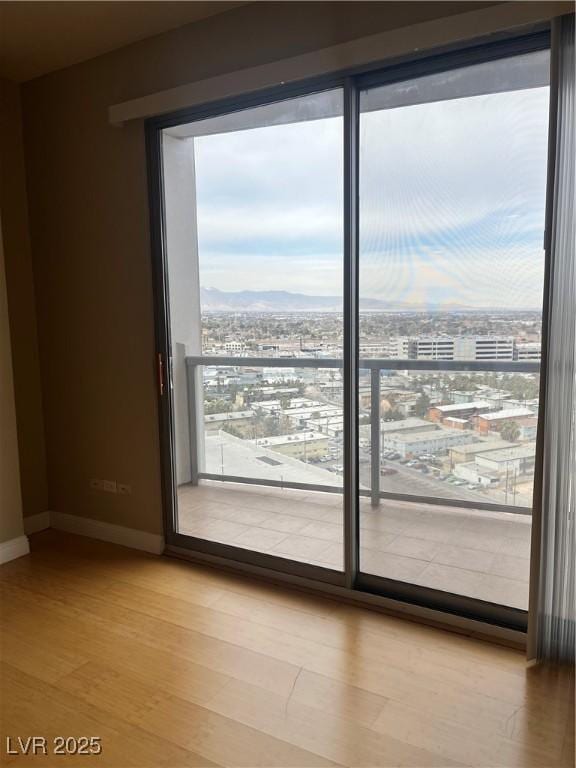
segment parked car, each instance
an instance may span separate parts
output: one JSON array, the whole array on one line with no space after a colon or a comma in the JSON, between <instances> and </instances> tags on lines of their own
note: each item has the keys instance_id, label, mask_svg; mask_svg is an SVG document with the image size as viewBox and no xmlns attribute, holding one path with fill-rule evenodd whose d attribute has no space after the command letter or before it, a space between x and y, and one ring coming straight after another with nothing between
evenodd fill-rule
<instances>
[{"instance_id":1,"label":"parked car","mask_svg":"<svg viewBox=\"0 0 576 768\"><path fill-rule=\"evenodd\" d=\"M470 490L476 490L480 488L481 488L481 484L475 483L470 483L467 485L467 489Z\"/></svg>"},{"instance_id":2,"label":"parked car","mask_svg":"<svg viewBox=\"0 0 576 768\"><path fill-rule=\"evenodd\" d=\"M395 469L390 467L385 467L381 468L380 473L382 476L386 476L393 475L398 473L398 470Z\"/></svg>"},{"instance_id":3,"label":"parked car","mask_svg":"<svg viewBox=\"0 0 576 768\"><path fill-rule=\"evenodd\" d=\"M460 486L467 485L467 481L462 479L458 479L458 477L453 483L454 486Z\"/></svg>"},{"instance_id":4,"label":"parked car","mask_svg":"<svg viewBox=\"0 0 576 768\"><path fill-rule=\"evenodd\" d=\"M415 467L420 463L416 460L409 460L406 462L406 466L411 467Z\"/></svg>"},{"instance_id":5,"label":"parked car","mask_svg":"<svg viewBox=\"0 0 576 768\"><path fill-rule=\"evenodd\" d=\"M409 464L410 460L406 458L401 458L399 463L403 465L405 465Z\"/></svg>"}]
</instances>

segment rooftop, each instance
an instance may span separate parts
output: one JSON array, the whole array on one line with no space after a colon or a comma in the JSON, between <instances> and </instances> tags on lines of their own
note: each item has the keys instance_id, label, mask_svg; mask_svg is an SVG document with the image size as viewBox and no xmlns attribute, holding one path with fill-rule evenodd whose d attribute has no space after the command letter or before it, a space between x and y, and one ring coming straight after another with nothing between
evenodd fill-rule
<instances>
[{"instance_id":1,"label":"rooftop","mask_svg":"<svg viewBox=\"0 0 576 768\"><path fill-rule=\"evenodd\" d=\"M484 400L476 400L478 401L473 401L456 404L442 405L434 406L435 408L443 413L457 412L463 410L471 409L488 408L492 407L491 404Z\"/></svg>"},{"instance_id":2,"label":"rooftop","mask_svg":"<svg viewBox=\"0 0 576 768\"><path fill-rule=\"evenodd\" d=\"M493 421L502 419L526 417L534 417L535 413L531 410L526 408L512 408L510 409L506 409L490 413L481 414L480 418L490 421Z\"/></svg>"},{"instance_id":3,"label":"rooftop","mask_svg":"<svg viewBox=\"0 0 576 768\"><path fill-rule=\"evenodd\" d=\"M316 441L326 441L326 435L314 432L304 432L300 433L282 435L259 438L250 442L259 447L264 446L275 446L289 444L308 443Z\"/></svg>"},{"instance_id":4,"label":"rooftop","mask_svg":"<svg viewBox=\"0 0 576 768\"><path fill-rule=\"evenodd\" d=\"M444 429L439 429L422 432L414 432L406 434L398 434L388 435L389 439L399 442L404 442L408 443L417 442L426 442L436 440L440 440L448 438L463 438L467 437L471 440L473 439L472 435L462 430Z\"/></svg>"},{"instance_id":5,"label":"rooftop","mask_svg":"<svg viewBox=\"0 0 576 768\"><path fill-rule=\"evenodd\" d=\"M490 456L488 458L492 461L499 462L503 461L534 457L536 450L536 443L531 443L527 444L490 452Z\"/></svg>"},{"instance_id":6,"label":"rooftop","mask_svg":"<svg viewBox=\"0 0 576 768\"><path fill-rule=\"evenodd\" d=\"M239 411L227 413L205 414L205 422L222 422L254 418L254 413L250 410L245 411Z\"/></svg>"},{"instance_id":7,"label":"rooftop","mask_svg":"<svg viewBox=\"0 0 576 768\"><path fill-rule=\"evenodd\" d=\"M407 430L415 430L422 429L435 430L440 429L436 423L415 417L410 417L405 419L392 421L387 422L383 420L381 422L381 431L388 433L401 432Z\"/></svg>"},{"instance_id":8,"label":"rooftop","mask_svg":"<svg viewBox=\"0 0 576 768\"><path fill-rule=\"evenodd\" d=\"M243 477L256 477L269 480L306 483L326 486L341 487L342 483L341 477L325 469L301 461L271 450L268 445L261 445L262 441L244 440L221 431L212 435L205 435L205 457L206 471L215 474L226 474ZM262 459L273 459L272 464ZM323 434L322 439L327 439Z\"/></svg>"},{"instance_id":9,"label":"rooftop","mask_svg":"<svg viewBox=\"0 0 576 768\"><path fill-rule=\"evenodd\" d=\"M473 454L490 452L507 448L515 447L515 444L505 441L485 441L483 442L477 442L454 447L449 451L456 453Z\"/></svg>"}]
</instances>

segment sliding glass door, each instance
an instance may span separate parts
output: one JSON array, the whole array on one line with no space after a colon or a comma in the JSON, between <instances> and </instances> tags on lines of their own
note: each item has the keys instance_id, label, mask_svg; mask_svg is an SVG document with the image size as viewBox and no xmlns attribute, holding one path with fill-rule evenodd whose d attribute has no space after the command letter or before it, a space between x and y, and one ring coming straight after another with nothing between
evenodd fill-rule
<instances>
[{"instance_id":1,"label":"sliding glass door","mask_svg":"<svg viewBox=\"0 0 576 768\"><path fill-rule=\"evenodd\" d=\"M166 218L166 256L173 383L176 478L175 532L210 545L210 551L242 558L248 551L266 555L265 563L284 568L286 559L340 572L343 567L342 465L343 406L342 400L343 164L343 97L341 88L217 115L162 130L163 177Z\"/></svg>"},{"instance_id":2,"label":"sliding glass door","mask_svg":"<svg viewBox=\"0 0 576 768\"><path fill-rule=\"evenodd\" d=\"M423 605L522 628L527 607L532 497L537 461L545 256L543 248L547 164L549 59L546 33L363 73L290 86L153 119L148 125L157 293L159 372L167 537L170 546Z\"/></svg>"},{"instance_id":3,"label":"sliding glass door","mask_svg":"<svg viewBox=\"0 0 576 768\"><path fill-rule=\"evenodd\" d=\"M360 570L368 574L524 610L528 604L531 513L537 434L544 269L544 236L548 130L548 51L540 51L369 88L360 92L360 188L359 325L362 366L360 381L361 412L369 423L361 426L361 457L372 458L371 499L362 502L360 525Z\"/></svg>"}]
</instances>

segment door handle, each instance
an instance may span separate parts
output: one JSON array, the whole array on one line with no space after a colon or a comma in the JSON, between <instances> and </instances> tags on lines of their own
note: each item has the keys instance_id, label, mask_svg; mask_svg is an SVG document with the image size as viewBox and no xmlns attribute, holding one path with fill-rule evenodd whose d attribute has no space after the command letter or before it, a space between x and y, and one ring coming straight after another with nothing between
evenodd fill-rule
<instances>
[{"instance_id":1,"label":"door handle","mask_svg":"<svg viewBox=\"0 0 576 768\"><path fill-rule=\"evenodd\" d=\"M164 379L164 365L162 353L157 353L157 366L158 382L160 398L164 395L164 386L165 388Z\"/></svg>"}]
</instances>

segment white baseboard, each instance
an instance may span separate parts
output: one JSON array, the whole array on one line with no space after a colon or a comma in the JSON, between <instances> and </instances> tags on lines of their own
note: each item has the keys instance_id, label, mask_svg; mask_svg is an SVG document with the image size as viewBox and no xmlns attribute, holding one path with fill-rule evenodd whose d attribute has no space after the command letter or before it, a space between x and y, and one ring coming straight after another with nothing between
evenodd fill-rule
<instances>
[{"instance_id":1,"label":"white baseboard","mask_svg":"<svg viewBox=\"0 0 576 768\"><path fill-rule=\"evenodd\" d=\"M164 536L150 533L91 519L59 512L50 512L50 523L52 528L117 544L155 554L161 554L164 550Z\"/></svg>"},{"instance_id":2,"label":"white baseboard","mask_svg":"<svg viewBox=\"0 0 576 768\"><path fill-rule=\"evenodd\" d=\"M46 511L35 515L24 517L24 529L26 534L29 535L36 533L49 528L51 524L50 519L50 512Z\"/></svg>"},{"instance_id":3,"label":"white baseboard","mask_svg":"<svg viewBox=\"0 0 576 768\"><path fill-rule=\"evenodd\" d=\"M24 535L7 541L0 544L0 564L6 563L22 556L29 554L29 544L27 536Z\"/></svg>"}]
</instances>

